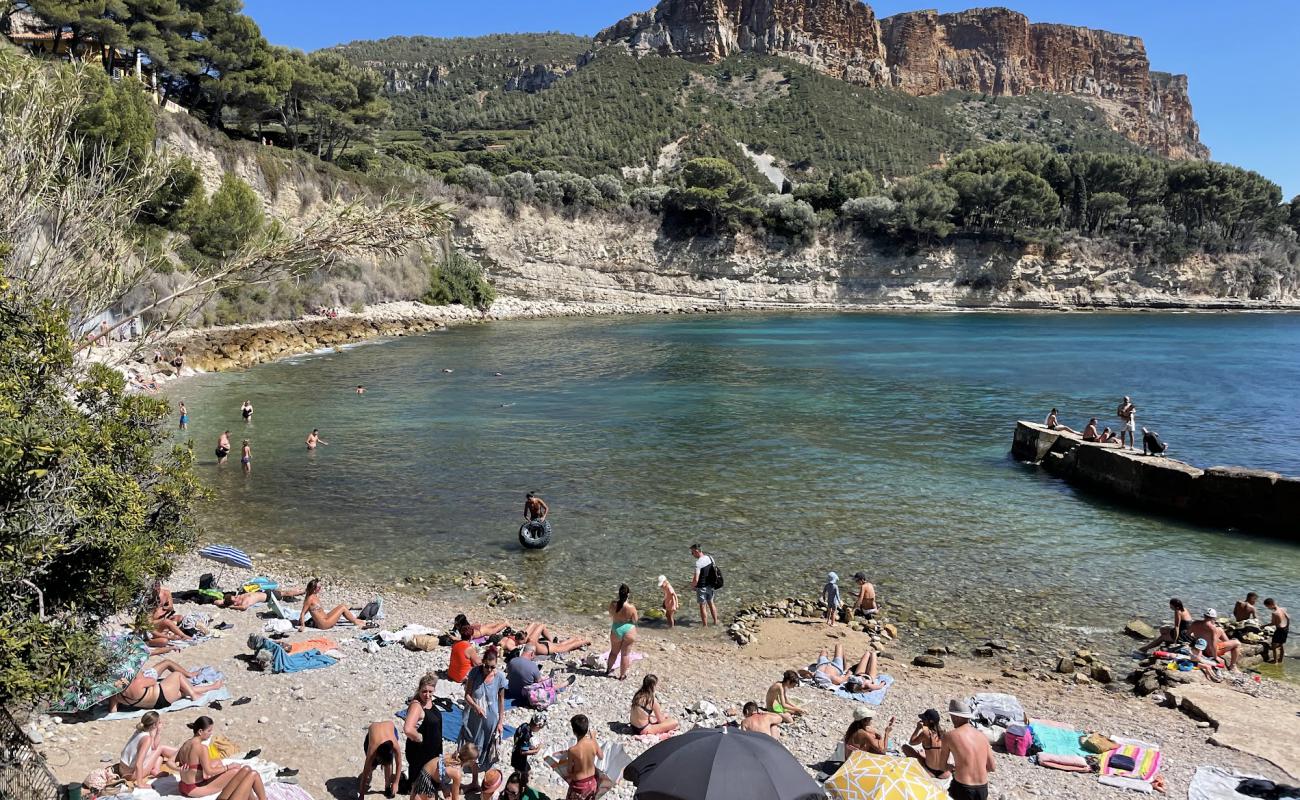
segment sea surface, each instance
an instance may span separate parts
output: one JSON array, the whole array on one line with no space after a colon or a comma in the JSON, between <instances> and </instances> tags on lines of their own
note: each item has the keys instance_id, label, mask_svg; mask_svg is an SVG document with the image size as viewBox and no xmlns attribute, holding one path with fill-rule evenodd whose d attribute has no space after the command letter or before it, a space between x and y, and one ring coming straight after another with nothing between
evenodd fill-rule
<instances>
[{"instance_id":1,"label":"sea surface","mask_svg":"<svg viewBox=\"0 0 1300 800\"><path fill-rule=\"evenodd\" d=\"M657 574L670 577L691 617L689 545L699 541L724 569L723 612L758 597L817 594L832 569L847 596L856 570L869 574L890 614L937 644L1004 636L1024 642L1095 641L1118 652L1129 646L1112 634L1135 614L1157 622L1171 596L1229 613L1234 599L1250 589L1300 609L1300 546L1149 516L1078 491L1008 455L1016 419L1042 420L1053 405L1064 423L1080 430L1091 415L1112 426L1119 397L1132 394L1140 423L1160 432L1174 456L1199 465L1238 464L1300 474L1300 316L1280 314L816 314L803 313L500 322L313 355L235 373L201 376L170 391L191 410L189 432L215 500L205 508L206 538L261 552L287 546L308 564L383 580L486 568L519 580L532 602L561 612L597 613L625 581L643 609L658 605ZM525 552L516 541L524 493L537 489L550 505L556 536L548 550ZM218 468L212 449L221 430L230 429L235 452ZM252 441L253 472L242 474L237 448L244 437ZM308 453L303 440L314 427L328 444ZM245 398L256 406L251 425L239 418Z\"/></svg>"}]
</instances>

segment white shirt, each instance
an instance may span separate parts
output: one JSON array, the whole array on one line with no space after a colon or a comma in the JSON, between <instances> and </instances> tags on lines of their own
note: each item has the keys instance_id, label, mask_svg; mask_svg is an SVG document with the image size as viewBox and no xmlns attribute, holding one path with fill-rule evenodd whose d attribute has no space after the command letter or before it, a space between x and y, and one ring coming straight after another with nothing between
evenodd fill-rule
<instances>
[{"instance_id":1,"label":"white shirt","mask_svg":"<svg viewBox=\"0 0 1300 800\"><path fill-rule=\"evenodd\" d=\"M702 570L713 562L713 560L710 556L702 554L696 561L694 567L694 573L697 584Z\"/></svg>"},{"instance_id":2,"label":"white shirt","mask_svg":"<svg viewBox=\"0 0 1300 800\"><path fill-rule=\"evenodd\" d=\"M123 749L120 756L121 763L134 768L137 757L141 746L150 736L150 732L141 730L135 732Z\"/></svg>"}]
</instances>

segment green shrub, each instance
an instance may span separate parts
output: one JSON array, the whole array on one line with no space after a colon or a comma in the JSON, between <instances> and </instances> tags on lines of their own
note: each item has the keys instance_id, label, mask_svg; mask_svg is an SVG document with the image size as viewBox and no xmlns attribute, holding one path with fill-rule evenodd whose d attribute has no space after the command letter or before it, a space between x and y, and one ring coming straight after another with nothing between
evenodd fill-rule
<instances>
[{"instance_id":1,"label":"green shrub","mask_svg":"<svg viewBox=\"0 0 1300 800\"><path fill-rule=\"evenodd\" d=\"M85 90L87 101L77 119L74 129L91 140L101 143L113 156L137 163L152 154L155 137L155 107L138 82L125 80L113 81L103 71L87 70L85 74Z\"/></svg>"},{"instance_id":2,"label":"green shrub","mask_svg":"<svg viewBox=\"0 0 1300 800\"><path fill-rule=\"evenodd\" d=\"M477 308L486 308L495 301L495 290L485 276L482 267L472 258L458 251L453 251L431 267L429 288L420 300L427 305L444 305L457 304Z\"/></svg>"},{"instance_id":3,"label":"green shrub","mask_svg":"<svg viewBox=\"0 0 1300 800\"><path fill-rule=\"evenodd\" d=\"M174 230L178 226L181 213L184 208L196 194L201 191L202 179L197 167L188 158L182 157L173 162L166 180L142 208L140 212L141 221Z\"/></svg>"},{"instance_id":4,"label":"green shrub","mask_svg":"<svg viewBox=\"0 0 1300 800\"><path fill-rule=\"evenodd\" d=\"M192 197L183 212L184 227L197 251L214 258L225 258L237 251L241 246L260 231L265 223L260 200L249 185L232 173L225 173L219 186L210 199L198 194Z\"/></svg>"}]
</instances>

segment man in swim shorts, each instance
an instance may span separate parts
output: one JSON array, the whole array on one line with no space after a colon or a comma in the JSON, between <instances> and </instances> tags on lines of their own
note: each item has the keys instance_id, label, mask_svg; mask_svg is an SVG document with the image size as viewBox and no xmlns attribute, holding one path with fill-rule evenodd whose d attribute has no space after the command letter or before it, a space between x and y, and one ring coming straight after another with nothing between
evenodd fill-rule
<instances>
[{"instance_id":1,"label":"man in swim shorts","mask_svg":"<svg viewBox=\"0 0 1300 800\"><path fill-rule=\"evenodd\" d=\"M1136 407L1132 402L1129 396L1124 396L1117 409L1117 414L1124 424L1119 433L1120 446L1124 446L1126 436L1128 449L1135 449L1136 413Z\"/></svg>"},{"instance_id":2,"label":"man in swim shorts","mask_svg":"<svg viewBox=\"0 0 1300 800\"><path fill-rule=\"evenodd\" d=\"M524 506L524 518L529 521L545 521L549 511L548 505L534 492L529 492L526 496L526 500Z\"/></svg>"},{"instance_id":3,"label":"man in swim shorts","mask_svg":"<svg viewBox=\"0 0 1300 800\"><path fill-rule=\"evenodd\" d=\"M880 612L877 604L876 591L874 585L868 581L865 572L859 571L852 576L858 587L858 592L854 608L854 615L873 618Z\"/></svg>"},{"instance_id":4,"label":"man in swim shorts","mask_svg":"<svg viewBox=\"0 0 1300 800\"><path fill-rule=\"evenodd\" d=\"M225 464L230 451L229 431L224 431L219 438L215 451L218 460L218 464Z\"/></svg>"},{"instance_id":5,"label":"man in swim shorts","mask_svg":"<svg viewBox=\"0 0 1300 800\"><path fill-rule=\"evenodd\" d=\"M584 714L578 714L571 718L571 730L578 741L561 755L560 762L568 765L567 780L569 787L565 800L595 800L599 785L595 763L603 755L597 740L589 734L590 722Z\"/></svg>"},{"instance_id":6,"label":"man in swim shorts","mask_svg":"<svg viewBox=\"0 0 1300 800\"><path fill-rule=\"evenodd\" d=\"M1274 598L1266 598L1264 602L1265 607L1272 613L1270 622L1275 628L1269 645L1265 650L1265 661L1272 663L1280 663L1284 657L1284 647L1289 635L1289 615L1286 608L1279 606Z\"/></svg>"},{"instance_id":7,"label":"man in swim shorts","mask_svg":"<svg viewBox=\"0 0 1300 800\"><path fill-rule=\"evenodd\" d=\"M970 724L973 713L964 702L954 700L949 703L949 713L953 727L943 738L939 759L940 763L948 763L950 756L954 765L953 777L948 789L949 797L953 800L988 800L988 778L995 768L991 747L988 740L983 733Z\"/></svg>"},{"instance_id":8,"label":"man in swim shorts","mask_svg":"<svg viewBox=\"0 0 1300 800\"><path fill-rule=\"evenodd\" d=\"M1212 608L1207 608L1204 612L1201 620L1193 621L1188 627L1191 637L1198 639L1203 639L1208 643L1204 654L1209 658L1228 656L1230 670L1236 671L1241 652L1242 643L1238 640L1230 639L1218 623L1218 612Z\"/></svg>"}]
</instances>

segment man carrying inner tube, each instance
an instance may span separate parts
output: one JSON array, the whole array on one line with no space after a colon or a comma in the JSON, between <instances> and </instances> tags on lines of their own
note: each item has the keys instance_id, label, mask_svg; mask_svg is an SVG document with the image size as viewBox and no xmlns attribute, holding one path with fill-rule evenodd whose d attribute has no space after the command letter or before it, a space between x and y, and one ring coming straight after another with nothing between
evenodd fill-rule
<instances>
[{"instance_id":1,"label":"man carrying inner tube","mask_svg":"<svg viewBox=\"0 0 1300 800\"><path fill-rule=\"evenodd\" d=\"M526 500L524 506L524 518L529 521L540 521L544 522L549 512L549 506L534 492L529 492L526 496Z\"/></svg>"}]
</instances>

